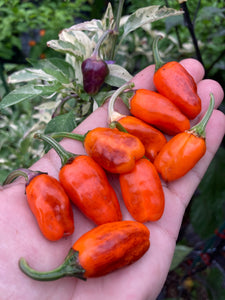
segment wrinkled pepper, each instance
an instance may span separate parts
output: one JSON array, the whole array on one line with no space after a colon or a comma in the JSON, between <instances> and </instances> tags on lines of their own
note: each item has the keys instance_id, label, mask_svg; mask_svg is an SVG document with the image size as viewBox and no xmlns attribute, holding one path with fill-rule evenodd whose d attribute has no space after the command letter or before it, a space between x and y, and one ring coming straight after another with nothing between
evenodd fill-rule
<instances>
[{"instance_id":1,"label":"wrinkled pepper","mask_svg":"<svg viewBox=\"0 0 225 300\"><path fill-rule=\"evenodd\" d=\"M37 171L33 171L28 169L17 169L19 170L12 171L6 179L4 183L5 185L13 181L16 177L21 176L25 177L26 181L26 188L25 190L27 199L29 206L37 221L39 227L42 233L48 240L52 241L56 241L60 239L64 236L71 235L74 231L74 224L73 213L70 201L67 195L59 181L48 174Z\"/></svg>"},{"instance_id":2,"label":"wrinkled pepper","mask_svg":"<svg viewBox=\"0 0 225 300\"><path fill-rule=\"evenodd\" d=\"M122 217L119 203L115 192L110 184L104 171L92 158L86 155L76 155L67 151L51 137L41 134L36 134L36 137L45 141L52 146L61 158L62 166L59 172L59 180L70 199L79 209L84 215L98 225L109 222L121 221Z\"/></svg>"},{"instance_id":3,"label":"wrinkled pepper","mask_svg":"<svg viewBox=\"0 0 225 300\"><path fill-rule=\"evenodd\" d=\"M203 157L206 151L205 132L205 128L208 121L212 113L215 103L213 94L211 94L209 107L206 113L200 122L189 130L179 134L175 136L164 146L155 159L154 164L158 172L161 176L163 180L167 181L167 182L175 180L183 176L194 167L197 162Z\"/></svg>"},{"instance_id":4,"label":"wrinkled pepper","mask_svg":"<svg viewBox=\"0 0 225 300\"><path fill-rule=\"evenodd\" d=\"M94 159L98 164L106 170L112 173L122 173L127 172L133 169L135 165L135 161L143 157L145 153L145 148L141 141L136 137L126 132L122 132L115 128L110 128L98 127L89 131L84 135L77 134L73 133L59 132L51 135L55 138L64 137L71 138L77 140L83 141L85 149L88 155Z\"/></svg>"},{"instance_id":5,"label":"wrinkled pepper","mask_svg":"<svg viewBox=\"0 0 225 300\"><path fill-rule=\"evenodd\" d=\"M33 279L41 281L45 281L56 280L65 276L76 277L83 280L93 277L99 277L131 264L135 262L143 256L150 247L150 233L148 228L143 224L133 221L122 221L118 222L109 223L98 226L82 235L74 244L68 254L63 263L57 268L48 272L39 272L30 267L24 258L19 259L19 266L22 272Z\"/></svg>"},{"instance_id":6,"label":"wrinkled pepper","mask_svg":"<svg viewBox=\"0 0 225 300\"><path fill-rule=\"evenodd\" d=\"M186 115L189 119L193 119L200 113L201 109L201 100L197 93L197 86L193 78L181 64L175 61L163 63L159 55L157 46L160 35L154 40L153 47L153 54L155 61L156 66L155 71L156 69L153 79L156 88L158 92L162 95L166 97L176 105L184 115Z\"/></svg>"},{"instance_id":7,"label":"wrinkled pepper","mask_svg":"<svg viewBox=\"0 0 225 300\"><path fill-rule=\"evenodd\" d=\"M150 221L155 221L160 219L164 211L165 202L163 189L161 183L159 176L153 164L148 160L148 159L144 158L137 161L133 170L127 173L121 174L119 176L120 185L123 199L127 209L133 218L137 221L142 223Z\"/></svg>"},{"instance_id":8,"label":"wrinkled pepper","mask_svg":"<svg viewBox=\"0 0 225 300\"><path fill-rule=\"evenodd\" d=\"M190 129L190 123L187 117L168 99L160 94L156 92L145 89L138 89L130 100L129 105L131 114L136 117L157 128L165 133L169 135L174 135L184 131Z\"/></svg>"},{"instance_id":9,"label":"wrinkled pepper","mask_svg":"<svg viewBox=\"0 0 225 300\"><path fill-rule=\"evenodd\" d=\"M118 112L114 110L114 104L117 98L125 89L134 87L132 83L128 83L118 89L114 93L111 97L108 106L108 118L109 126L115 122L119 122L126 131L131 134L139 138L143 144L145 148L145 156L153 162L160 149L164 146L167 141L163 133L152 126L141 120L133 116L127 115L123 115Z\"/></svg>"}]
</instances>

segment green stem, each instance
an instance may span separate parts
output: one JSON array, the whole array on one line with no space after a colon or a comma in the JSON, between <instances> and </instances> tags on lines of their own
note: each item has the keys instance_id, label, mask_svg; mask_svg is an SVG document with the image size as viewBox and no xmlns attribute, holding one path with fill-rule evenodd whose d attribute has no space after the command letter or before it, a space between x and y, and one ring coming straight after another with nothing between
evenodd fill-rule
<instances>
[{"instance_id":1,"label":"green stem","mask_svg":"<svg viewBox=\"0 0 225 300\"><path fill-rule=\"evenodd\" d=\"M28 185L31 180L35 177L41 174L43 174L43 172L37 171L33 171L29 169L21 168L16 170L15 170L9 173L9 175L8 175L3 183L3 185L9 184L13 182L17 177L22 176L24 177L26 181L26 185Z\"/></svg>"},{"instance_id":2,"label":"green stem","mask_svg":"<svg viewBox=\"0 0 225 300\"><path fill-rule=\"evenodd\" d=\"M36 133L34 136L34 138L38 138L46 142L56 151L59 156L61 160L62 166L63 166L71 159L77 156L76 155L76 154L66 151L55 139L51 137L40 133Z\"/></svg>"},{"instance_id":3,"label":"green stem","mask_svg":"<svg viewBox=\"0 0 225 300\"><path fill-rule=\"evenodd\" d=\"M24 258L20 258L19 262L19 266L22 272L31 278L40 281L51 281L59 279L66 276L75 277L83 280L87 280L84 276L85 271L80 264L79 265L78 258L79 252L74 250L75 249L71 248L63 263L58 267L50 271L44 272L40 272L30 267Z\"/></svg>"},{"instance_id":4,"label":"green stem","mask_svg":"<svg viewBox=\"0 0 225 300\"><path fill-rule=\"evenodd\" d=\"M155 63L155 71L157 71L164 63L159 54L158 46L158 42L161 38L162 40L162 36L158 36L154 39L152 48L154 61Z\"/></svg>"},{"instance_id":5,"label":"green stem","mask_svg":"<svg viewBox=\"0 0 225 300\"><path fill-rule=\"evenodd\" d=\"M110 55L109 60L114 60L115 54L116 43L118 38L119 32L120 21L122 14L124 4L124 0L119 0L119 4L118 5L116 19L114 29L114 34L112 40L111 54Z\"/></svg>"},{"instance_id":6,"label":"green stem","mask_svg":"<svg viewBox=\"0 0 225 300\"><path fill-rule=\"evenodd\" d=\"M127 131L124 127L123 125L116 121L112 121L114 122L111 122L109 127L112 128L116 128L120 131L122 132L126 132L127 134Z\"/></svg>"},{"instance_id":7,"label":"green stem","mask_svg":"<svg viewBox=\"0 0 225 300\"><path fill-rule=\"evenodd\" d=\"M97 59L99 59L100 55L99 57L99 51L100 47L105 39L108 35L108 34L112 34L113 32L114 31L110 29L106 31L102 34L102 35L98 41L92 54L92 58L93 57Z\"/></svg>"},{"instance_id":8,"label":"green stem","mask_svg":"<svg viewBox=\"0 0 225 300\"><path fill-rule=\"evenodd\" d=\"M110 123L116 119L120 114L114 110L114 105L117 98L123 91L127 89L131 89L135 86L133 82L128 82L130 83L126 83L116 90L112 96L111 96L108 107L108 115L109 123Z\"/></svg>"},{"instance_id":9,"label":"green stem","mask_svg":"<svg viewBox=\"0 0 225 300\"><path fill-rule=\"evenodd\" d=\"M214 96L211 92L210 97L210 101L209 106L207 111L200 122L196 125L191 128L190 131L191 132L197 136L200 137L205 138L205 129L208 122L212 114L214 107L215 103Z\"/></svg>"},{"instance_id":10,"label":"green stem","mask_svg":"<svg viewBox=\"0 0 225 300\"><path fill-rule=\"evenodd\" d=\"M74 133L64 132L56 132L52 134L51 133L51 137L56 138L68 138L83 142L84 142L85 138L85 135L78 134Z\"/></svg>"}]
</instances>

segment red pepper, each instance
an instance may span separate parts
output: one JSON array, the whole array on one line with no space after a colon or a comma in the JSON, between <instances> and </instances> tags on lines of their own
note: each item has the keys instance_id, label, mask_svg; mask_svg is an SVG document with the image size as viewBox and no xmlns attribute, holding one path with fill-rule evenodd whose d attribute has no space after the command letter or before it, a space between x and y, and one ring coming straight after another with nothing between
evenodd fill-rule
<instances>
[{"instance_id":1,"label":"red pepper","mask_svg":"<svg viewBox=\"0 0 225 300\"><path fill-rule=\"evenodd\" d=\"M79 208L82 213L96 224L101 224L109 222L120 221L122 218L120 207L116 194L112 187L109 183L106 175L103 169L90 157L86 155L76 155L67 151L58 143L53 139L51 137L40 134L36 134L36 137L41 138L52 146L56 150L60 157L62 162L62 166L59 173L59 180L73 203Z\"/></svg>"},{"instance_id":2,"label":"red pepper","mask_svg":"<svg viewBox=\"0 0 225 300\"><path fill-rule=\"evenodd\" d=\"M148 90L144 89L140 89L135 92L134 96L130 100L130 111L132 115L154 126L162 131L167 134L172 135L182 132L190 128L190 123L187 117L183 114L180 111L170 100L160 94L153 91Z\"/></svg>"},{"instance_id":3,"label":"red pepper","mask_svg":"<svg viewBox=\"0 0 225 300\"><path fill-rule=\"evenodd\" d=\"M175 61L164 63L160 59L157 46L159 38L161 37L157 37L153 44L153 52L155 60L156 66L156 71L153 78L154 83L158 92L162 95L166 97L176 105L184 115L186 115L189 119L193 119L200 113L201 109L201 100L197 93L197 86L193 78L181 64Z\"/></svg>"},{"instance_id":4,"label":"red pepper","mask_svg":"<svg viewBox=\"0 0 225 300\"><path fill-rule=\"evenodd\" d=\"M149 237L150 237L150 233L147 227L143 224L133 221L121 221L101 225L87 232L76 241L62 264L54 270L47 272L39 272L33 269L29 266L24 258L20 259L19 264L21 271L33 279L41 281L46 281L55 280L66 276L75 277L85 280L92 277L100 277L118 269L134 263L144 255L149 248L150 244Z\"/></svg>"},{"instance_id":5,"label":"red pepper","mask_svg":"<svg viewBox=\"0 0 225 300\"><path fill-rule=\"evenodd\" d=\"M179 178L185 175L188 171L192 169L198 161L202 158L206 151L205 134L205 127L212 113L214 105L214 98L212 94L211 95L210 105L207 112L200 122L189 130L179 134L175 136L164 146L155 159L154 164L158 172L164 180L168 182Z\"/></svg>"},{"instance_id":6,"label":"red pepper","mask_svg":"<svg viewBox=\"0 0 225 300\"><path fill-rule=\"evenodd\" d=\"M144 158L137 161L134 169L129 172L124 174L120 174L119 178L121 190L124 202L128 210L132 216L136 221L141 222L155 221L160 219L163 213L164 209L165 202L163 189L161 183L159 176L153 164L147 159Z\"/></svg>"},{"instance_id":7,"label":"red pepper","mask_svg":"<svg viewBox=\"0 0 225 300\"><path fill-rule=\"evenodd\" d=\"M52 241L56 241L60 239L64 236L71 235L74 231L74 226L73 213L71 205L68 197L58 180L52 177L45 173L37 172L26 169L19 169L10 173L6 180L4 184L10 183L14 179L18 176L23 175L26 179L26 194L28 203L30 208L36 219L40 229L43 234L47 239Z\"/></svg>"}]
</instances>

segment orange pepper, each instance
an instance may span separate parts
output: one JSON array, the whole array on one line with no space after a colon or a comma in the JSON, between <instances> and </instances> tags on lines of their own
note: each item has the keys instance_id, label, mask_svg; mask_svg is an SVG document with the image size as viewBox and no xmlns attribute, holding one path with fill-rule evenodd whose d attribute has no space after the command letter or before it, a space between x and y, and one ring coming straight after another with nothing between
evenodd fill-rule
<instances>
[{"instance_id":1,"label":"orange pepper","mask_svg":"<svg viewBox=\"0 0 225 300\"><path fill-rule=\"evenodd\" d=\"M65 276L76 277L85 280L92 277L99 277L105 275L118 269L129 265L135 262L139 259L146 253L150 246L150 233L148 228L143 224L133 221L121 221L101 225L87 232L76 241L69 252L64 261L59 267L54 270L47 272L40 272L33 269L29 266L24 258L19 259L19 266L22 272L33 279L43 281L55 280Z\"/></svg>"},{"instance_id":2,"label":"orange pepper","mask_svg":"<svg viewBox=\"0 0 225 300\"><path fill-rule=\"evenodd\" d=\"M83 141L85 149L88 155L94 159L98 164L106 170L112 173L122 173L127 172L133 169L135 165L135 161L143 157L145 153L145 148L141 141L136 137L126 132L122 132L116 128L110 128L98 127L87 132L87 134L83 135L72 133L62 132L58 132L51 135L55 138L65 137L77 140Z\"/></svg>"},{"instance_id":3,"label":"orange pepper","mask_svg":"<svg viewBox=\"0 0 225 300\"><path fill-rule=\"evenodd\" d=\"M138 138L132 135L125 132L122 132L115 128L104 128L98 127L88 132L85 138L84 142L84 146L87 153L99 164L105 169L113 173L122 173L127 172L133 169L135 165L135 161L143 157L145 153L145 149L144 146Z\"/></svg>"},{"instance_id":4,"label":"orange pepper","mask_svg":"<svg viewBox=\"0 0 225 300\"><path fill-rule=\"evenodd\" d=\"M163 133L152 126L137 118L132 116L125 116L118 120L118 121L127 131L129 133L139 138L140 140L143 144L145 148L145 156L151 160L153 162L155 158L161 149L166 143L167 141Z\"/></svg>"},{"instance_id":5,"label":"orange pepper","mask_svg":"<svg viewBox=\"0 0 225 300\"><path fill-rule=\"evenodd\" d=\"M59 180L70 199L80 210L84 215L98 225L109 222L120 221L122 217L119 203L115 192L110 184L104 171L92 158L86 155L76 155L67 151L58 143L53 139L51 137L40 134L36 134L36 137L43 139L48 143L56 150L60 157L62 162L62 166L59 172Z\"/></svg>"},{"instance_id":6,"label":"orange pepper","mask_svg":"<svg viewBox=\"0 0 225 300\"><path fill-rule=\"evenodd\" d=\"M154 164L158 172L164 180L168 182L179 178L185 175L188 171L192 169L195 165L204 155L206 151L205 134L205 127L212 113L214 105L214 98L211 93L211 97L210 104L208 110L200 122L189 130L179 134L175 136L164 146L155 159Z\"/></svg>"},{"instance_id":7,"label":"orange pepper","mask_svg":"<svg viewBox=\"0 0 225 300\"><path fill-rule=\"evenodd\" d=\"M120 174L119 178L121 190L124 202L128 210L132 216L136 221L141 222L155 221L160 219L163 213L164 209L165 202L163 189L161 183L159 176L153 164L147 159L144 158L137 161L134 169L129 172L124 174Z\"/></svg>"},{"instance_id":8,"label":"orange pepper","mask_svg":"<svg viewBox=\"0 0 225 300\"><path fill-rule=\"evenodd\" d=\"M157 37L153 44L153 52L155 60L156 66L156 70L153 79L156 88L158 92L162 95L166 97L176 105L184 115L186 115L189 119L193 119L200 113L201 109L201 100L197 93L197 86L193 78L181 64L175 61L164 63L160 59L157 46L159 38L161 37Z\"/></svg>"},{"instance_id":9,"label":"orange pepper","mask_svg":"<svg viewBox=\"0 0 225 300\"><path fill-rule=\"evenodd\" d=\"M145 148L145 156L153 162L157 154L167 141L165 137L162 132L153 127L141 120L133 116L129 116L123 115L119 113L114 110L114 104L117 98L125 89L133 87L133 83L128 83L116 90L110 99L108 107L108 112L109 126L111 127L114 122L118 122L123 128L127 132L139 138L143 144Z\"/></svg>"},{"instance_id":10,"label":"orange pepper","mask_svg":"<svg viewBox=\"0 0 225 300\"><path fill-rule=\"evenodd\" d=\"M134 96L130 100L130 111L132 115L152 125L165 133L170 135L174 135L180 132L182 132L190 128L190 123L187 117L183 114L180 111L170 100L158 93L145 89L140 89L135 92Z\"/></svg>"},{"instance_id":11,"label":"orange pepper","mask_svg":"<svg viewBox=\"0 0 225 300\"><path fill-rule=\"evenodd\" d=\"M52 241L56 241L60 239L64 236L71 235L74 231L74 226L73 213L69 198L68 197L62 186L58 181L58 180L44 173L32 171L28 169L19 169L10 173L4 183L5 184L9 183L18 176L21 175L25 177L27 182L26 185L26 194L28 203L30 208L36 219L40 229L42 233L48 240Z\"/></svg>"}]
</instances>

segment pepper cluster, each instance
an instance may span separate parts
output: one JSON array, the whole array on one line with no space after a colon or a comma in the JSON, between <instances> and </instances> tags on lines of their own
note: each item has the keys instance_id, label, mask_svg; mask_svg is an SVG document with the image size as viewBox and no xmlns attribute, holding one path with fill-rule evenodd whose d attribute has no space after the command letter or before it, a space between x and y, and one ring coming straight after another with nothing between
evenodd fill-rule
<instances>
[{"instance_id":1,"label":"pepper cluster","mask_svg":"<svg viewBox=\"0 0 225 300\"><path fill-rule=\"evenodd\" d=\"M202 120L195 126L190 129L190 120L196 117L201 111L201 101L197 93L197 87L191 75L178 62L169 62L161 66L158 61L157 40L154 45L154 55L156 59L156 71L154 75L154 81L157 92L143 89L135 90L128 104L130 115L122 115L114 110L114 104L119 95L127 88L132 89L134 85L130 83L121 87L114 93L109 102L109 126L105 128L101 127L90 130L84 136L73 133L57 133L50 136L36 133L35 137L43 140L51 145L61 158L61 166L58 180L44 173L21 169L13 172L7 178L5 183L11 182L16 176L23 175L26 179L26 192L28 203L44 236L51 241L56 241L66 235L71 235L74 230L72 203L88 218L94 222L97 226L76 241L62 265L55 270L48 272L38 272L31 268L22 257L19 262L20 269L30 277L37 280L53 280L65 276L73 276L83 279L100 276L132 263L136 261L145 254L150 245L150 230L142 223L160 220L164 212L165 200L161 179L167 182L178 179L183 176L199 161L206 151L205 138L205 127L211 115L214 105L214 98L212 94L209 108ZM106 172L118 174L122 197L127 209L135 221L123 221L119 202L116 194L108 180ZM82 141L87 155L78 155L67 151L54 139L58 137L67 137ZM167 142L169 134L172 138Z\"/></svg>"}]
</instances>

